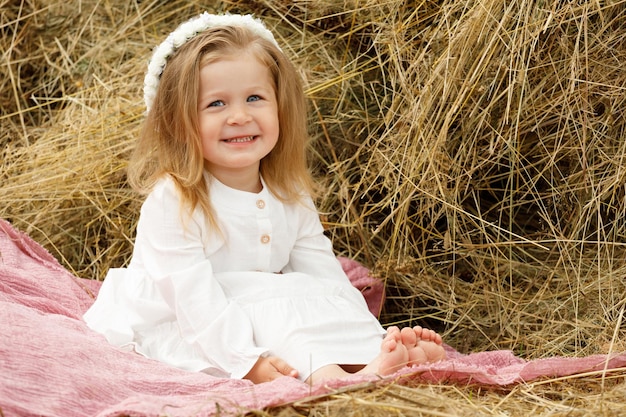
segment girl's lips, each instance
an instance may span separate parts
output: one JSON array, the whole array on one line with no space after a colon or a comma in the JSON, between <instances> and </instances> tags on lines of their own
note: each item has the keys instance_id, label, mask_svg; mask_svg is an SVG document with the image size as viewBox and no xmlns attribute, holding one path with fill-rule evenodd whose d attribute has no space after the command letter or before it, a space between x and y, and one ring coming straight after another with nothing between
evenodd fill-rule
<instances>
[{"instance_id":1,"label":"girl's lips","mask_svg":"<svg viewBox=\"0 0 626 417\"><path fill-rule=\"evenodd\" d=\"M244 143L252 141L257 137L255 136L244 136L246 137L242 137L227 139L222 140L227 143Z\"/></svg>"}]
</instances>

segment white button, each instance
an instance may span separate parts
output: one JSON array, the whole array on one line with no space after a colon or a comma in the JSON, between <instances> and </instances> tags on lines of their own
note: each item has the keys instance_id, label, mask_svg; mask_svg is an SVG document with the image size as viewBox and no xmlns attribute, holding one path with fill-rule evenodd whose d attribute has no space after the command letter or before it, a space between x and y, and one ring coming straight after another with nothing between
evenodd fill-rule
<instances>
[{"instance_id":1,"label":"white button","mask_svg":"<svg viewBox=\"0 0 626 417\"><path fill-rule=\"evenodd\" d=\"M262 244L266 244L270 242L270 236L266 234L262 235L260 240Z\"/></svg>"},{"instance_id":2,"label":"white button","mask_svg":"<svg viewBox=\"0 0 626 417\"><path fill-rule=\"evenodd\" d=\"M264 200L260 199L256 201L256 205L259 209L263 209L265 207L265 203Z\"/></svg>"}]
</instances>

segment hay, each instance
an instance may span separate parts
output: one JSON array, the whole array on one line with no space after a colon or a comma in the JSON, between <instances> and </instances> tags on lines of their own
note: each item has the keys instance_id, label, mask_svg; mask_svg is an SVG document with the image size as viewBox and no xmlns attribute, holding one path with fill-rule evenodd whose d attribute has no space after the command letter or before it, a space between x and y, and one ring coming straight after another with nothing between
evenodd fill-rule
<instances>
[{"instance_id":1,"label":"hay","mask_svg":"<svg viewBox=\"0 0 626 417\"><path fill-rule=\"evenodd\" d=\"M601 353L626 349L622 323L625 305L626 191L626 68L626 1L566 2L476 0L403 2L394 0L215 2L214 11L251 12L262 15L303 74L311 104L311 155L315 174L327 190L319 202L338 253L361 260L387 283L388 299L382 322L426 324L443 331L447 341L461 351L507 348L526 358ZM0 215L46 246L64 265L80 276L102 279L110 267L123 265L129 260L140 197L128 189L123 171L143 116L141 84L149 50L178 22L207 8L200 2L164 2L0 0L0 143L2 151L0 174ZM364 388L267 412L282 415L385 415L405 413L435 415L612 414L623 410L623 377L588 376L487 392L470 387L433 386Z\"/></svg>"}]
</instances>

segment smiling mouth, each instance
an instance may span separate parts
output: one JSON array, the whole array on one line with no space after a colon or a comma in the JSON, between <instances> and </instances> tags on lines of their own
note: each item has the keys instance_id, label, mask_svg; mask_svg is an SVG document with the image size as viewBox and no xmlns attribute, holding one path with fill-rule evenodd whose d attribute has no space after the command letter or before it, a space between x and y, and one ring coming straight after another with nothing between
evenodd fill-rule
<instances>
[{"instance_id":1,"label":"smiling mouth","mask_svg":"<svg viewBox=\"0 0 626 417\"><path fill-rule=\"evenodd\" d=\"M224 142L229 143L243 143L252 141L257 137L255 136L245 136L247 137L242 137L229 139L225 139Z\"/></svg>"}]
</instances>

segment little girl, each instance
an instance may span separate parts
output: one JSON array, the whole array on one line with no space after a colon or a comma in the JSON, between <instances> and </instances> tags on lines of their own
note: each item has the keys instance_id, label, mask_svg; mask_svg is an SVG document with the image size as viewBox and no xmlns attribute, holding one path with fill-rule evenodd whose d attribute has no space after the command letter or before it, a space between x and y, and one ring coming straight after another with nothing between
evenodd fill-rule
<instances>
[{"instance_id":1,"label":"little girl","mask_svg":"<svg viewBox=\"0 0 626 417\"><path fill-rule=\"evenodd\" d=\"M356 372L387 375L401 367L445 358L440 335L420 327L400 329L393 327L385 331L369 311L361 293L352 286L336 258L311 199L313 185L305 162L306 124L305 98L295 69L279 48L271 32L258 20L248 15L212 15L205 13L179 26L154 52L145 81L146 121L129 168L129 180L136 189L149 192L140 213L132 259L128 267L109 270L95 304L84 314L87 324L117 346L129 346L137 352L180 368L234 378L246 378L258 383L289 375L311 383Z\"/></svg>"}]
</instances>

